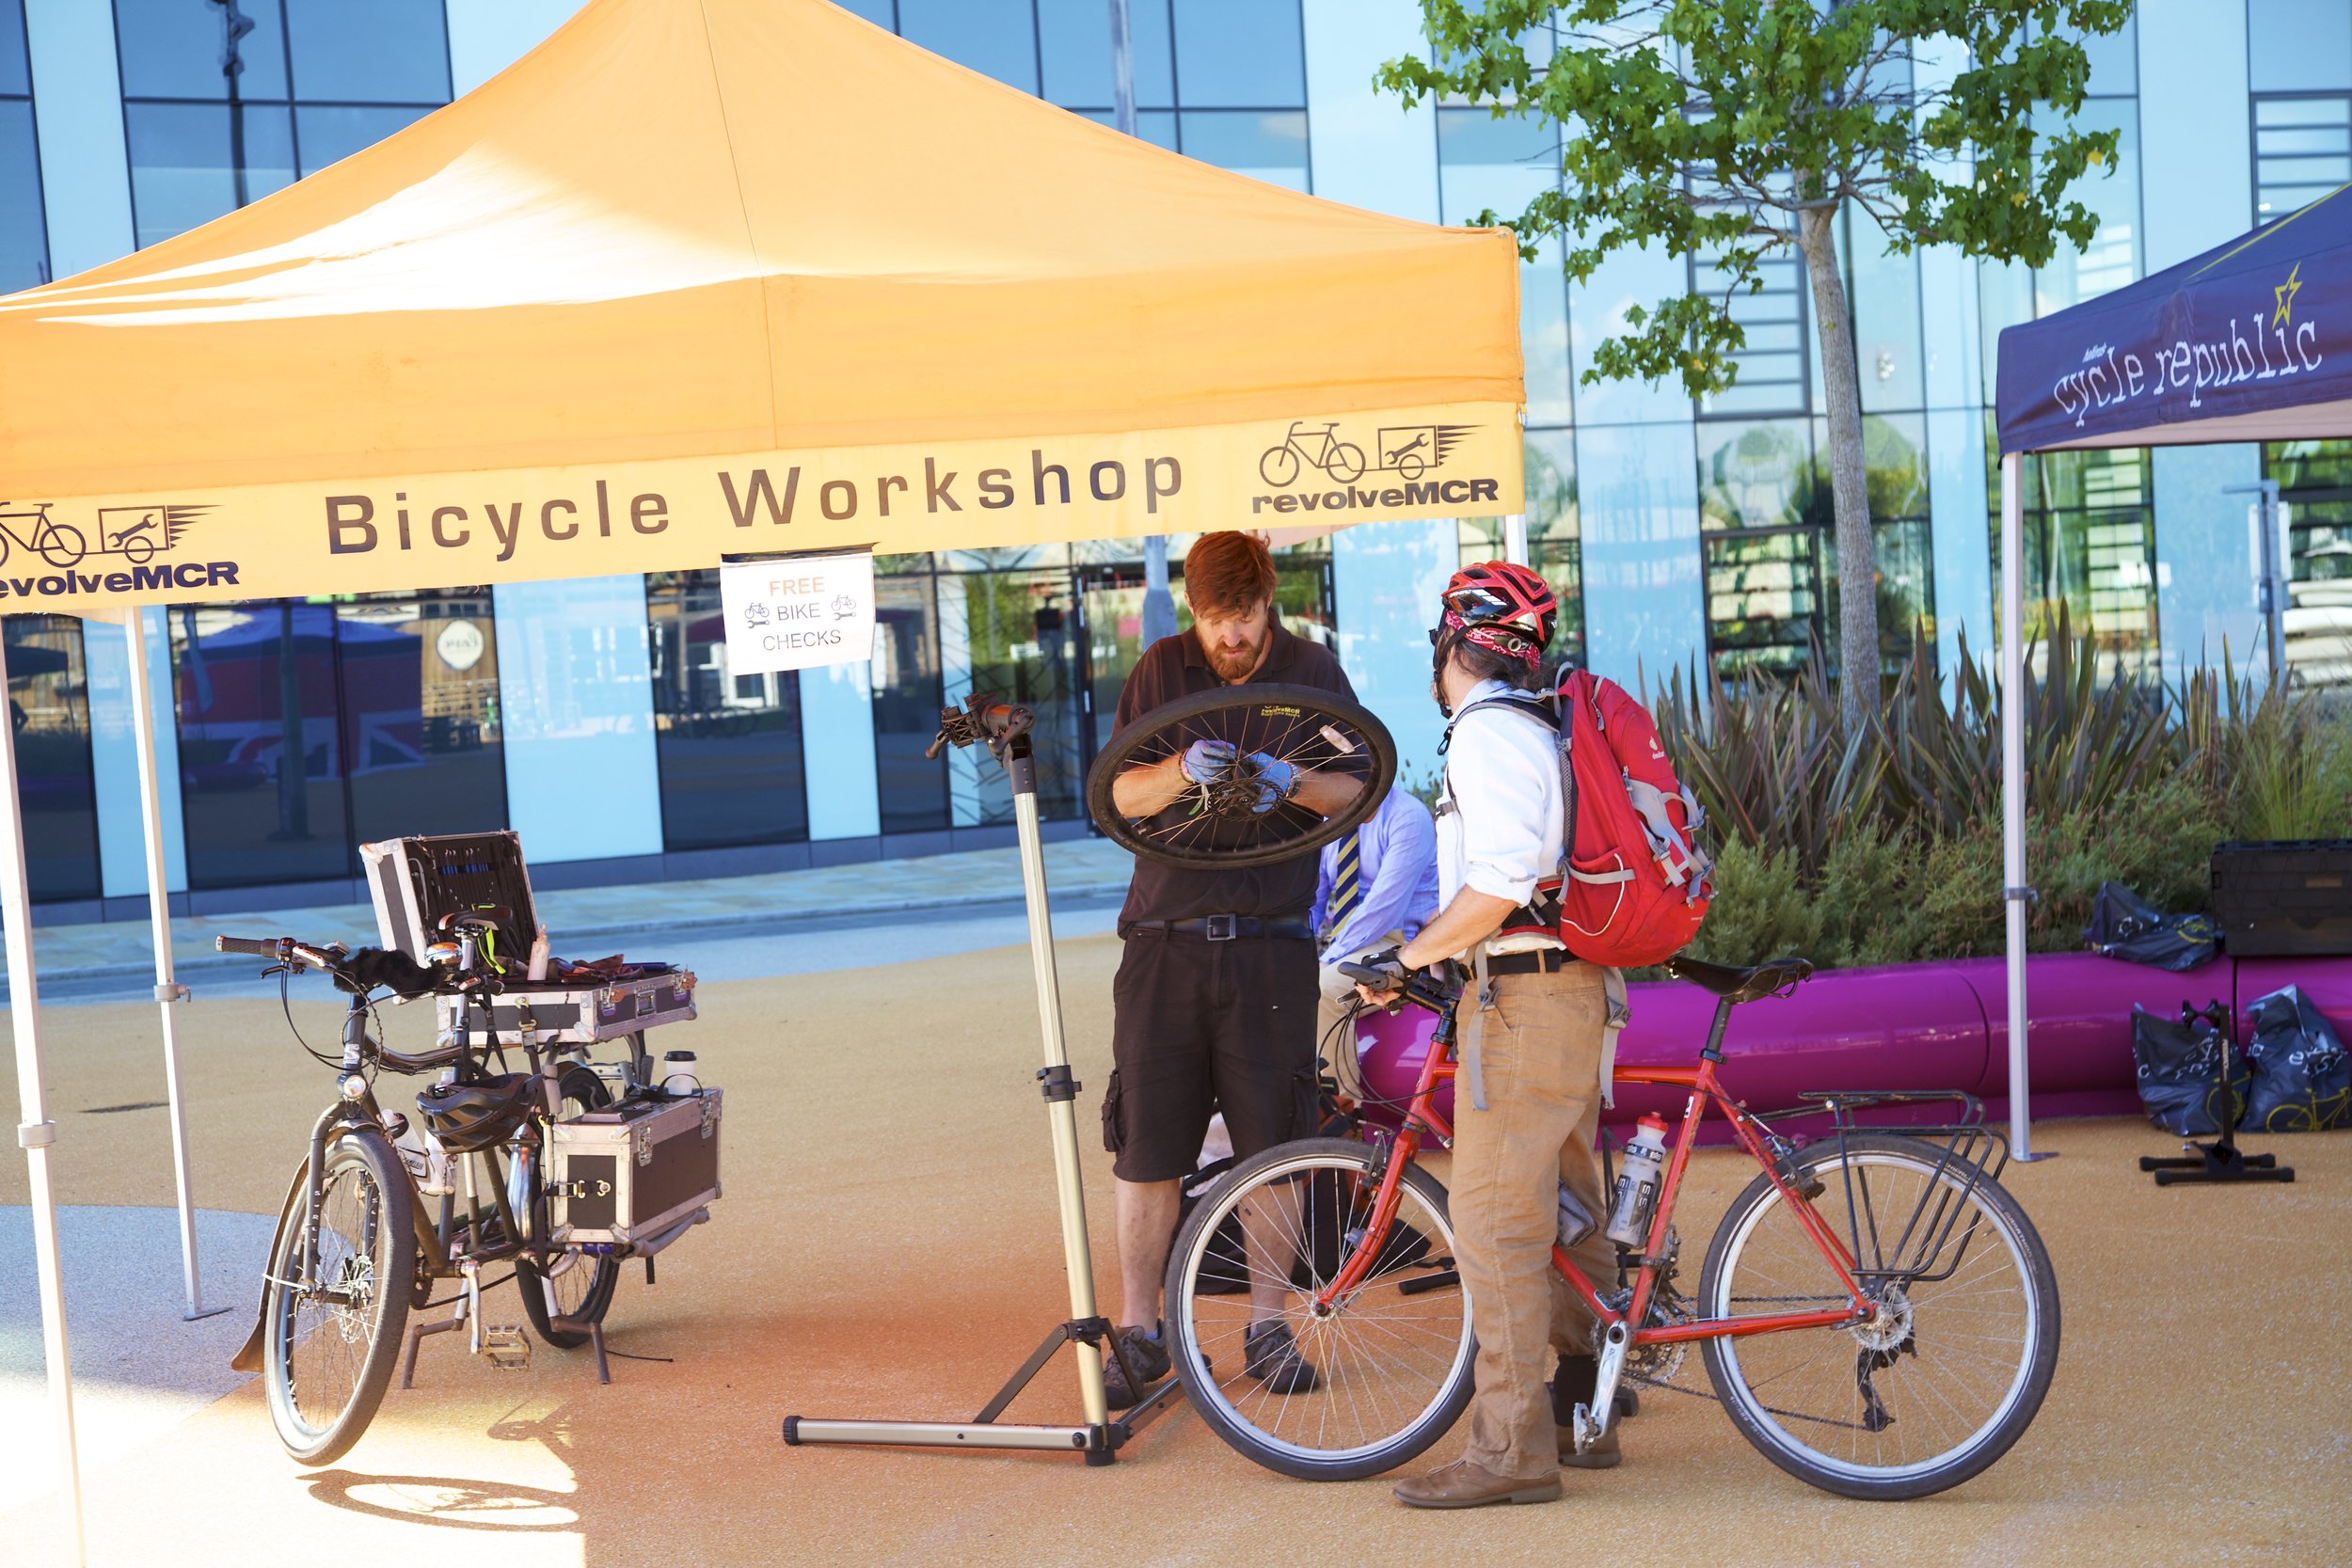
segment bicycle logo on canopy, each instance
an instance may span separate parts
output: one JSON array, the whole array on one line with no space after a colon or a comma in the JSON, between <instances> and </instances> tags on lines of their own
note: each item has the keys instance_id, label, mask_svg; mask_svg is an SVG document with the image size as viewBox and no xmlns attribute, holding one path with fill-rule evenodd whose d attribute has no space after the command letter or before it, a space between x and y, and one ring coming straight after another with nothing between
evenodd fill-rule
<instances>
[{"instance_id":1,"label":"bicycle logo on canopy","mask_svg":"<svg viewBox=\"0 0 2352 1568\"><path fill-rule=\"evenodd\" d=\"M1268 485L1288 486L1298 479L1304 468L1311 467L1343 483L1351 483L1368 472L1392 473L1409 482L1438 467L1474 426L1443 424L1381 428L1375 434L1374 461L1368 464L1363 447L1340 437L1337 420L1315 424L1293 420L1282 443L1263 452L1258 468Z\"/></svg>"},{"instance_id":2,"label":"bicycle logo on canopy","mask_svg":"<svg viewBox=\"0 0 2352 1568\"><path fill-rule=\"evenodd\" d=\"M142 564L175 548L186 528L206 508L164 503L101 508L97 512L98 548L90 548L88 536L80 527L50 517L51 502L38 502L24 510L0 510L0 565L16 550L29 550L60 570L69 569L94 556L119 556L133 564Z\"/></svg>"}]
</instances>

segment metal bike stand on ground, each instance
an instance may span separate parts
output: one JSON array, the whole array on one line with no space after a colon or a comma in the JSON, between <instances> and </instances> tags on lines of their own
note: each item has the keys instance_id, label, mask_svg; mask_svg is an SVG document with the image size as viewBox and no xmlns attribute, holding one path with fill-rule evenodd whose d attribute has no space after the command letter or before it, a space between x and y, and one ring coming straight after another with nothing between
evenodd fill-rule
<instances>
[{"instance_id":1,"label":"metal bike stand on ground","mask_svg":"<svg viewBox=\"0 0 2352 1568\"><path fill-rule=\"evenodd\" d=\"M782 1434L787 1445L838 1444L1083 1451L1089 1465L1109 1465L1120 1448L1170 1403L1181 1385L1170 1376L1116 1422L1109 1418L1103 1371L1104 1345L1126 1366L1108 1320L1097 1315L1079 1161L1074 1101L1080 1086L1071 1074L1064 1045L1029 731L1032 712L975 694L962 711L944 709L941 730L926 756L936 756L943 747L984 741L1008 771L1013 796L1045 1066L1038 1074L1049 1113L1072 1317L1050 1330L1035 1351L969 1423L785 1417ZM1073 1424L1003 1423L995 1419L1066 1343L1075 1350L1083 1422Z\"/></svg>"},{"instance_id":2,"label":"metal bike stand on ground","mask_svg":"<svg viewBox=\"0 0 2352 1568\"><path fill-rule=\"evenodd\" d=\"M2246 1153L2235 1145L2238 1119L2237 1100L2232 1085L2235 1022L2227 1005L2216 999L2201 1010L2183 1003L2182 1021L2185 1026L2201 1018L2214 1024L2219 1038L2217 1119L2219 1136L2211 1145L2185 1141L2184 1157L2139 1157L2139 1170L2153 1173L2157 1186L2185 1183L2294 1182L2294 1168L2278 1166L2273 1153Z\"/></svg>"}]
</instances>

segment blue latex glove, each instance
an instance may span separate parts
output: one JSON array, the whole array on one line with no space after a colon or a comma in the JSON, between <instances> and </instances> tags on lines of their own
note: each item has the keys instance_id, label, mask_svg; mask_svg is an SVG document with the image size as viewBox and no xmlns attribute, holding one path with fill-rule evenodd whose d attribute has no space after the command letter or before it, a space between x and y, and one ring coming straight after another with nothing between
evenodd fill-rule
<instances>
[{"instance_id":1,"label":"blue latex glove","mask_svg":"<svg viewBox=\"0 0 2352 1568\"><path fill-rule=\"evenodd\" d=\"M1232 742L1216 739L1203 739L1193 742L1180 757L1180 770L1187 780L1197 784L1209 785L1222 782L1230 775L1238 758L1238 749Z\"/></svg>"},{"instance_id":2,"label":"blue latex glove","mask_svg":"<svg viewBox=\"0 0 2352 1568\"><path fill-rule=\"evenodd\" d=\"M1270 811L1296 789L1299 769L1293 764L1279 760L1264 752L1248 753L1248 760L1255 771L1255 782L1259 787L1259 797L1252 806L1253 812L1261 815Z\"/></svg>"}]
</instances>

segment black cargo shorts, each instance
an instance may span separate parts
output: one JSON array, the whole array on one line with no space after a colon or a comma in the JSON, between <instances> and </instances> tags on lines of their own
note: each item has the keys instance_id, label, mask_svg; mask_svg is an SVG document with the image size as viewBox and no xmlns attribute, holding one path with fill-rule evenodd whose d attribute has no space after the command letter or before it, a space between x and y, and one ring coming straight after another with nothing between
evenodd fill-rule
<instances>
[{"instance_id":1,"label":"black cargo shorts","mask_svg":"<svg viewBox=\"0 0 2352 1568\"><path fill-rule=\"evenodd\" d=\"M1312 1132L1318 1124L1314 1037L1318 994L1315 946L1306 938L1244 937L1214 942L1202 934L1137 932L1128 936L1114 985L1114 1070L1103 1102L1104 1141L1119 1179L1138 1183L1177 1180L1194 1170L1212 1114L1222 1112L1238 1158Z\"/></svg>"}]
</instances>

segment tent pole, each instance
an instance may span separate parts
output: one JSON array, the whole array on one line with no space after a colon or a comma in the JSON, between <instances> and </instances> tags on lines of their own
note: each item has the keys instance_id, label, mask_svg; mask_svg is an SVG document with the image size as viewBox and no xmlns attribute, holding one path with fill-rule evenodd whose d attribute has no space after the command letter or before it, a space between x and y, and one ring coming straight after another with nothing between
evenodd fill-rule
<instances>
[{"instance_id":1,"label":"tent pole","mask_svg":"<svg viewBox=\"0 0 2352 1568\"><path fill-rule=\"evenodd\" d=\"M1526 515L1513 514L1502 517L1502 545L1503 558L1510 562L1525 565L1530 563L1530 549Z\"/></svg>"},{"instance_id":2,"label":"tent pole","mask_svg":"<svg viewBox=\"0 0 2352 1568\"><path fill-rule=\"evenodd\" d=\"M28 1162L30 1209L42 1321L44 1356L72 1544L71 1562L87 1562L68 1337L56 1222L56 1202L48 1161L57 1128L48 1117L42 1072L24 830L13 724L0 725L0 928L5 930L10 1013L20 1101L17 1139ZM6 687L6 643L0 639L0 690Z\"/></svg>"},{"instance_id":3,"label":"tent pole","mask_svg":"<svg viewBox=\"0 0 2352 1568\"><path fill-rule=\"evenodd\" d=\"M2025 689L2023 581L2022 456L2005 453L2001 466L2002 612L2000 631L2003 829L2005 881L2009 1075L2012 1156L2030 1160L2026 947L2026 902L2032 894L2026 883L2024 724Z\"/></svg>"},{"instance_id":4,"label":"tent pole","mask_svg":"<svg viewBox=\"0 0 2352 1568\"><path fill-rule=\"evenodd\" d=\"M143 609L133 609L125 624L128 640L130 692L145 845L151 934L156 976L153 996L159 1007L183 1255L186 1322L212 1315L202 1307L185 1111L176 1036L174 1006L189 994L174 978L167 886Z\"/></svg>"}]
</instances>

